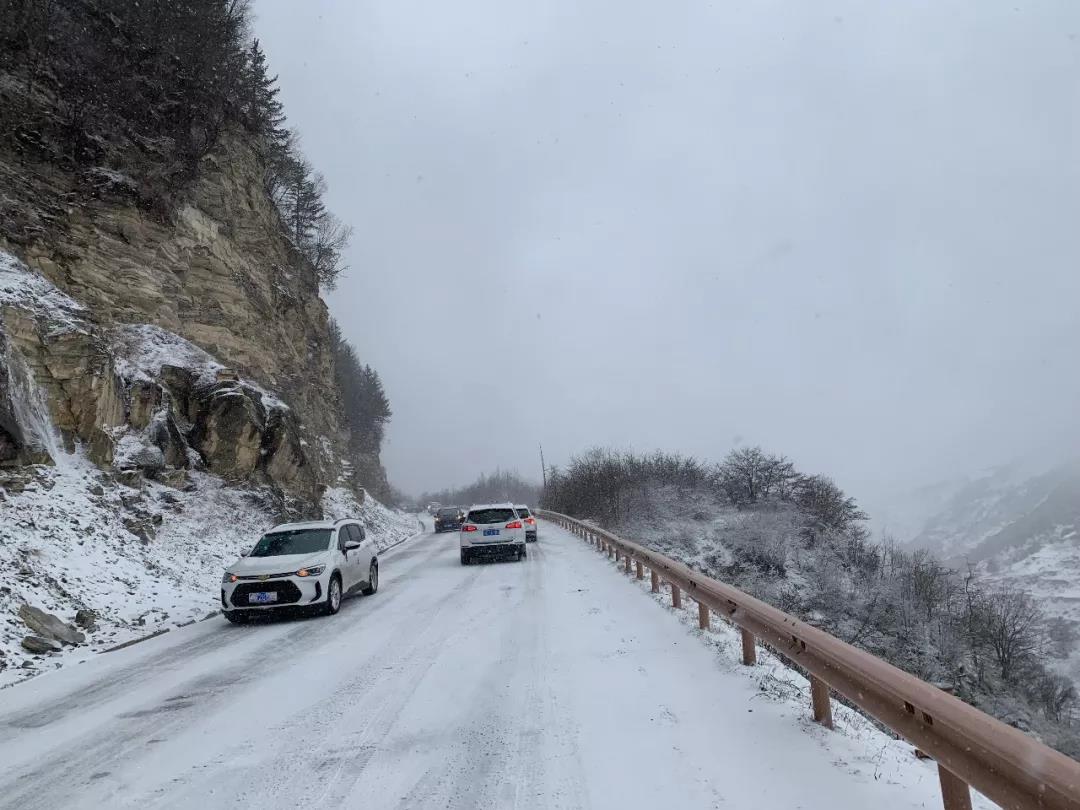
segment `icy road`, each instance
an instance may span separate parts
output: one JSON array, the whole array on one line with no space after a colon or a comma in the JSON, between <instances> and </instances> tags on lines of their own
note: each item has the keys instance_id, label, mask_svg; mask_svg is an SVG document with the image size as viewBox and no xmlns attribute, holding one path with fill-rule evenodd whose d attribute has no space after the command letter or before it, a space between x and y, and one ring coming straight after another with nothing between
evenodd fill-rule
<instances>
[{"instance_id":1,"label":"icy road","mask_svg":"<svg viewBox=\"0 0 1080 810\"><path fill-rule=\"evenodd\" d=\"M913 760L910 749L862 726L828 732L809 723L804 706L759 691L759 675L746 671L578 539L545 523L526 561L461 567L455 534L424 535L383 556L380 593L347 601L338 616L235 627L218 617L0 692L0 806L14 808L442 808L939 808L934 766Z\"/></svg>"}]
</instances>

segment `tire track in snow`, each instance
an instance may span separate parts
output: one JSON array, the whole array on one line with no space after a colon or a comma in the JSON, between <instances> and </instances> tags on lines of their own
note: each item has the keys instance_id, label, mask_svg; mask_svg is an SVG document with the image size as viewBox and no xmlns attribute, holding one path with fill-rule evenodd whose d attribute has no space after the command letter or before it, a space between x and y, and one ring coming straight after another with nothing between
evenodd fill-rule
<instances>
[{"instance_id":1,"label":"tire track in snow","mask_svg":"<svg viewBox=\"0 0 1080 810\"><path fill-rule=\"evenodd\" d=\"M496 663L484 673L465 714L465 724L452 732L448 757L443 754L438 765L427 769L393 806L400 808L521 808L588 807L584 778L577 761L572 733L573 720L560 705L546 675L551 653L550 627L544 615L535 615L538 609L542 611L552 583L545 582L545 553L538 543L530 548L523 585L514 596L513 611L499 611L498 620L501 624L494 655ZM567 767L560 767L560 774L550 773L550 762L568 754Z\"/></svg>"},{"instance_id":2,"label":"tire track in snow","mask_svg":"<svg viewBox=\"0 0 1080 810\"><path fill-rule=\"evenodd\" d=\"M453 638L453 606L475 583L481 571L476 571L453 588L418 606L406 606L379 648L368 654L361 671L304 711L266 729L267 737L281 741L269 757L260 748L266 744L258 740L229 747L210 762L197 764L179 779L187 788L170 787L167 795L161 790L134 803L139 806L187 808L205 803L218 793L231 794L246 805L268 808L296 806L285 797L300 795L321 803L326 797L349 791L396 717L443 648L442 644Z\"/></svg>"}]
</instances>

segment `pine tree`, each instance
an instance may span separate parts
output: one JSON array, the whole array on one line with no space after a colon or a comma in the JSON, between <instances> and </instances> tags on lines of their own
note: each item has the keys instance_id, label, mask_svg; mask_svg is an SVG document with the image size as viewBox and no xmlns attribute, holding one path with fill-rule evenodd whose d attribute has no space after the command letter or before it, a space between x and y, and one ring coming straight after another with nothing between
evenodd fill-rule
<instances>
[{"instance_id":1,"label":"pine tree","mask_svg":"<svg viewBox=\"0 0 1080 810\"><path fill-rule=\"evenodd\" d=\"M284 142L289 137L284 127L285 118L282 104L278 98L277 76L269 76L264 52L261 47L258 38L254 38L247 52L243 78L243 102L249 125L252 130L265 136L272 142Z\"/></svg>"}]
</instances>

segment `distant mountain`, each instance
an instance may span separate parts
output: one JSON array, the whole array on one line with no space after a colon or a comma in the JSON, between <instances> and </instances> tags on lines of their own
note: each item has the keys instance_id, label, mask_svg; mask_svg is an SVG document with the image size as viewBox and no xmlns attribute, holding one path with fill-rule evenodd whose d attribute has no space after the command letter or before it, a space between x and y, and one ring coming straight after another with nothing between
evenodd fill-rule
<instances>
[{"instance_id":1,"label":"distant mountain","mask_svg":"<svg viewBox=\"0 0 1080 810\"><path fill-rule=\"evenodd\" d=\"M1010 550L1029 547L1063 537L1057 529L1075 525L1080 519L1080 463L1074 462L1038 472L1016 465L1001 467L966 481L924 524L920 532L911 540L910 545L927 549L956 564L981 561Z\"/></svg>"},{"instance_id":2,"label":"distant mountain","mask_svg":"<svg viewBox=\"0 0 1080 810\"><path fill-rule=\"evenodd\" d=\"M909 545L928 549L945 559L949 564L962 569L972 565L990 580L1005 582L1032 593L1047 617L1064 620L1075 633L1080 633L1080 460L1035 473L1018 467L1004 467L971 480L954 494L940 511L929 520ZM1057 653L1065 656L1059 668L1080 682L1080 648L1071 643L1072 649Z\"/></svg>"}]
</instances>

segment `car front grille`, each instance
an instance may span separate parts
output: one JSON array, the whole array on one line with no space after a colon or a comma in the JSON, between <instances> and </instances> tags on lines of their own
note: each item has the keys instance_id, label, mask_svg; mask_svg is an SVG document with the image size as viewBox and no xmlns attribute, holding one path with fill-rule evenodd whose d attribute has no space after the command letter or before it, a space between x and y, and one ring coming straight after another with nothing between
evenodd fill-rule
<instances>
[{"instance_id":1,"label":"car front grille","mask_svg":"<svg viewBox=\"0 0 1080 810\"><path fill-rule=\"evenodd\" d=\"M258 606L270 606L288 604L294 604L301 599L301 591L296 584L288 580L270 580L265 582L253 583L245 583L237 586L231 597L232 604L236 607L247 607L253 604L249 600L249 594L256 592L276 592L278 596L277 602L267 603L253 603Z\"/></svg>"},{"instance_id":2,"label":"car front grille","mask_svg":"<svg viewBox=\"0 0 1080 810\"><path fill-rule=\"evenodd\" d=\"M288 572L286 573L265 574L255 575L237 575L237 581L264 581L270 579L275 579L292 576L294 572Z\"/></svg>"}]
</instances>

